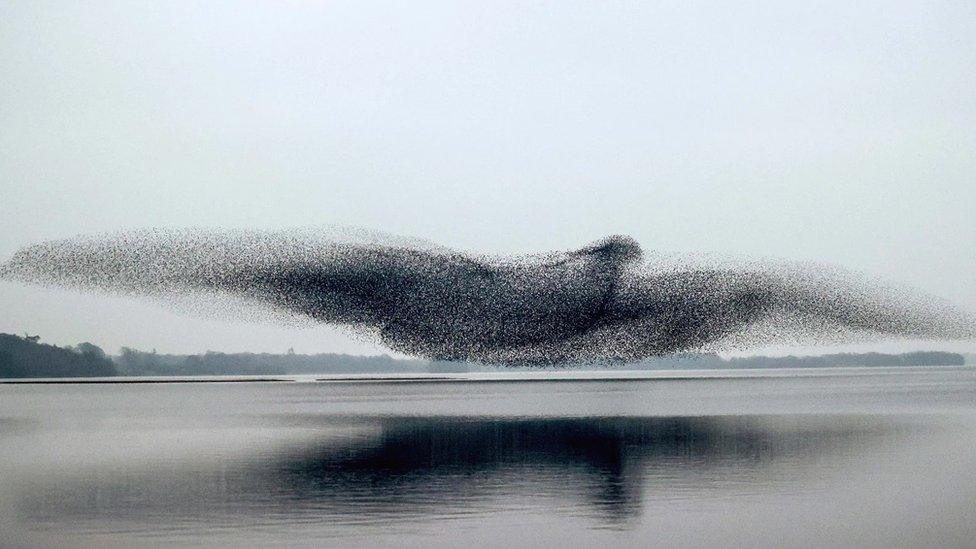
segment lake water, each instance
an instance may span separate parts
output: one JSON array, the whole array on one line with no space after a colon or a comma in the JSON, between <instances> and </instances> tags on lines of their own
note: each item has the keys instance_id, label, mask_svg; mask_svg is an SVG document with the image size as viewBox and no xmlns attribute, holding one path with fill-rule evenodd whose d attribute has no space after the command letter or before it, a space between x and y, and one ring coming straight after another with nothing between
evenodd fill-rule
<instances>
[{"instance_id":1,"label":"lake water","mask_svg":"<svg viewBox=\"0 0 976 549\"><path fill-rule=\"evenodd\" d=\"M599 546L973 547L976 539L976 367L928 367L924 368L796 370L590 374L531 374L439 376L435 379L318 381L313 376L277 381L142 384L0 384L0 547L179 545L266 546L270 545L435 547L440 546Z\"/></svg>"}]
</instances>

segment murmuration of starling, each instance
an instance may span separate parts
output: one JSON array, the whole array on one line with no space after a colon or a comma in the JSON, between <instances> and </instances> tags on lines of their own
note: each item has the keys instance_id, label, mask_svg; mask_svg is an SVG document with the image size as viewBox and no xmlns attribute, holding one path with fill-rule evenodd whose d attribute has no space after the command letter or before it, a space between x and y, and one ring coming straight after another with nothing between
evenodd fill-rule
<instances>
[{"instance_id":1,"label":"murmuration of starling","mask_svg":"<svg viewBox=\"0 0 976 549\"><path fill-rule=\"evenodd\" d=\"M972 317L940 300L832 267L808 264L713 260L648 254L630 237L612 235L572 251L503 257L464 253L428 243L354 229L306 229L281 231L147 230L49 241L22 248L0 268L0 278L33 284L151 297L221 296L273 312L277 316L346 327L402 353L431 359L517 365L635 361L651 356L797 342L843 342L885 339L969 339L976 336Z\"/></svg>"}]
</instances>

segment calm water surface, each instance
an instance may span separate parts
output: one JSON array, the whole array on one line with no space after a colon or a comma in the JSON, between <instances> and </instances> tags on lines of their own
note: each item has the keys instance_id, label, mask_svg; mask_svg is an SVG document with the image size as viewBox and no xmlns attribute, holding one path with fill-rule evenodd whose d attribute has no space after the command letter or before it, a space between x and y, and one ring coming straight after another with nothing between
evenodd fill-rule
<instances>
[{"instance_id":1,"label":"calm water surface","mask_svg":"<svg viewBox=\"0 0 976 549\"><path fill-rule=\"evenodd\" d=\"M514 373L505 382L474 376L476 381L391 383L333 382L0 385L0 546L279 545L337 546L717 546L972 547L976 538L976 368L950 367L750 372L691 372L676 379L544 381Z\"/></svg>"}]
</instances>

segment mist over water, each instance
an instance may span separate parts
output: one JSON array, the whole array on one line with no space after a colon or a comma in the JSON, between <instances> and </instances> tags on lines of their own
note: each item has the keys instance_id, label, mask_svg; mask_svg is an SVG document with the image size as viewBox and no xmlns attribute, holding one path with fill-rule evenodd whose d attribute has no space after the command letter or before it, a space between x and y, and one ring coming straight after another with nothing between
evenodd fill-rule
<instances>
[{"instance_id":1,"label":"mist over water","mask_svg":"<svg viewBox=\"0 0 976 549\"><path fill-rule=\"evenodd\" d=\"M473 539L484 545L679 545L778 544L786 546L965 546L975 533L976 486L970 481L976 443L976 373L967 367L880 369L833 369L806 375L691 377L685 379L428 383L259 383L136 385L0 385L0 465L6 473L0 486L1 545L122 546L147 543L258 546L267 544L449 546Z\"/></svg>"}]
</instances>

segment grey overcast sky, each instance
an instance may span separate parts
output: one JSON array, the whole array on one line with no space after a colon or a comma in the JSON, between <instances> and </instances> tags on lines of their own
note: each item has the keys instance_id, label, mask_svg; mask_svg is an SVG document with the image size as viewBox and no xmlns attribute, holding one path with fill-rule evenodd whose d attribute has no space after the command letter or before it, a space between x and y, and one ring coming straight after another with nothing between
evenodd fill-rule
<instances>
[{"instance_id":1,"label":"grey overcast sky","mask_svg":"<svg viewBox=\"0 0 976 549\"><path fill-rule=\"evenodd\" d=\"M611 233L631 234L647 249L766 256L834 263L917 287L976 311L976 2L920 2L504 2L53 2L0 0L0 259L37 240L128 228L200 226L271 228L348 223L467 249L501 253L574 248ZM89 340L113 352L121 345L172 352L223 351L379 352L328 328L300 329L186 318L138 301L30 288L5 282L0 285L0 332L40 333L44 341L64 345Z\"/></svg>"}]
</instances>

